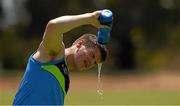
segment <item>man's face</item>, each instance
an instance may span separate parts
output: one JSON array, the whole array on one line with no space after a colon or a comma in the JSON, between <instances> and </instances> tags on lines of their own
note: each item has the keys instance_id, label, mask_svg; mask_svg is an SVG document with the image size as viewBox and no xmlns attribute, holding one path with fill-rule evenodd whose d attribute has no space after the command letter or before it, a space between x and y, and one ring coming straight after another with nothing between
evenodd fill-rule
<instances>
[{"instance_id":1,"label":"man's face","mask_svg":"<svg viewBox=\"0 0 180 106\"><path fill-rule=\"evenodd\" d=\"M74 55L75 63L77 69L80 70L85 70L90 68L94 66L99 63L100 63L100 57L101 59L100 55L100 51L98 47L96 46L95 46L91 48L87 48L83 45L79 46L81 47L77 47L77 48Z\"/></svg>"}]
</instances>

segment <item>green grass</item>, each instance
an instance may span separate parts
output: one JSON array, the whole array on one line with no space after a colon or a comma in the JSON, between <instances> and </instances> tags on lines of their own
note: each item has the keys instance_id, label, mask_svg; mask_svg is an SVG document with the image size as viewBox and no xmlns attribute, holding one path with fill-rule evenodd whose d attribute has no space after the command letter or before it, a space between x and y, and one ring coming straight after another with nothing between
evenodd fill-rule
<instances>
[{"instance_id":1,"label":"green grass","mask_svg":"<svg viewBox=\"0 0 180 106\"><path fill-rule=\"evenodd\" d=\"M0 105L8 105L12 104L15 93L15 91L0 91Z\"/></svg>"},{"instance_id":2,"label":"green grass","mask_svg":"<svg viewBox=\"0 0 180 106\"><path fill-rule=\"evenodd\" d=\"M67 97L66 95L65 104L68 105L177 105L179 104L180 106L180 91L164 91L152 90L138 91L132 90L130 91L104 91L104 92L103 96L98 95L96 91L70 91L68 95ZM0 94L0 105L8 105L12 103L14 97L15 91L1 91Z\"/></svg>"},{"instance_id":3,"label":"green grass","mask_svg":"<svg viewBox=\"0 0 180 106\"><path fill-rule=\"evenodd\" d=\"M84 105L82 104L91 105L175 105L180 104L180 90L179 92L177 91L152 91L154 90L149 91L145 90L147 91L104 91L104 95L102 97L95 92L89 91L90 92L84 91L74 91L70 92L68 96L66 97L65 104L72 105L74 104L79 105Z\"/></svg>"}]
</instances>

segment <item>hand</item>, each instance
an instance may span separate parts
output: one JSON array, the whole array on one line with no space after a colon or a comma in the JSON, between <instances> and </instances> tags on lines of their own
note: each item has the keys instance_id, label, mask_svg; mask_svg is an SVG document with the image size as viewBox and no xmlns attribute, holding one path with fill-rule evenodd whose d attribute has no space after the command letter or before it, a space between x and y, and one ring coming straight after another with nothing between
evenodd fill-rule
<instances>
[{"instance_id":1,"label":"hand","mask_svg":"<svg viewBox=\"0 0 180 106\"><path fill-rule=\"evenodd\" d=\"M100 15L101 11L95 11L91 13L92 15L92 20L91 25L97 28L108 28L110 26L104 25L102 25L99 21L98 19Z\"/></svg>"}]
</instances>

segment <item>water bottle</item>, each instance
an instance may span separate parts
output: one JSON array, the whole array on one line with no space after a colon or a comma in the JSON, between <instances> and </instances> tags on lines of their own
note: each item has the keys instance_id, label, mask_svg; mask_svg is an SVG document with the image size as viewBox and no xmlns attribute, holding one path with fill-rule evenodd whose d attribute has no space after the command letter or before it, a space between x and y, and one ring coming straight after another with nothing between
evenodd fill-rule
<instances>
[{"instance_id":1,"label":"water bottle","mask_svg":"<svg viewBox=\"0 0 180 106\"><path fill-rule=\"evenodd\" d=\"M111 11L106 9L104 10L102 10L100 14L99 19L98 18L99 22L103 25L106 25L110 27L106 28L99 28L98 32L97 36L98 34L98 43L99 43L103 45L107 44L109 40L110 36L110 34L112 27L113 15Z\"/></svg>"}]
</instances>

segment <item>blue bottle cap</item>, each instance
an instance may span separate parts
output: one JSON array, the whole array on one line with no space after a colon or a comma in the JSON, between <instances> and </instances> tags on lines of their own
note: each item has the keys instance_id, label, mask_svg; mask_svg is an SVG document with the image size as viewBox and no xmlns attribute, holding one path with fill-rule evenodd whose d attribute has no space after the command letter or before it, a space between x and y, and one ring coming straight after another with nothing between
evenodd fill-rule
<instances>
[{"instance_id":1,"label":"blue bottle cap","mask_svg":"<svg viewBox=\"0 0 180 106\"><path fill-rule=\"evenodd\" d=\"M99 19L102 24L109 23L111 23L113 19L113 15L111 11L106 9L101 11Z\"/></svg>"}]
</instances>

